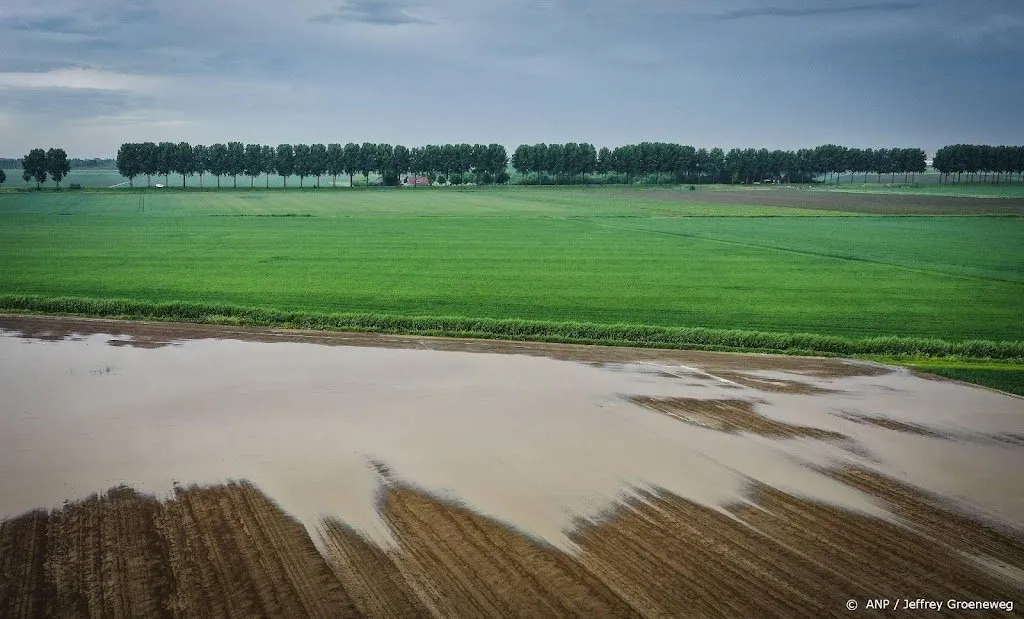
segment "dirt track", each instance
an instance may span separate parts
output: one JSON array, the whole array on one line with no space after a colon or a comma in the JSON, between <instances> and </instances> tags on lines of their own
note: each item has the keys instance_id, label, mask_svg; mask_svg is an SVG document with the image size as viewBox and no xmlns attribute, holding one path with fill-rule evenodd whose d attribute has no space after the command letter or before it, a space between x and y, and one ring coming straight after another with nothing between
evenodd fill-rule
<instances>
[{"instance_id":1,"label":"dirt track","mask_svg":"<svg viewBox=\"0 0 1024 619\"><path fill-rule=\"evenodd\" d=\"M900 612L899 616L1019 616L1024 602L1024 526L1019 479L1024 444L999 439L1020 434L1024 412L1020 399L942 381L925 380L878 365L827 359L250 329L32 317L0 317L0 387L8 405L0 413L0 547L0 617L85 616L322 616L840 617L893 615L864 609L868 598L1014 601L1013 611ZM80 489L111 479L140 480L84 499ZM40 390L23 376L48 376L52 387ZM168 470L186 483L162 485ZM845 606L851 598L862 606L854 615Z\"/></svg>"}]
</instances>

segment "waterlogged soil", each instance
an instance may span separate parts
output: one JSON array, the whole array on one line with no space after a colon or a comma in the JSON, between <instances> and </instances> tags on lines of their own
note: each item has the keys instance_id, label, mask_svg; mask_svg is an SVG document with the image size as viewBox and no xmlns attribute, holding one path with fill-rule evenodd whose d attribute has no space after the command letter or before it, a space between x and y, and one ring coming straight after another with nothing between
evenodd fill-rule
<instances>
[{"instance_id":1,"label":"waterlogged soil","mask_svg":"<svg viewBox=\"0 0 1024 619\"><path fill-rule=\"evenodd\" d=\"M966 385L920 378L902 369L844 360L316 332L35 317L0 318L0 616L246 616L848 616L847 601L880 598L1000 600L1024 603L1024 443L1010 439L1024 435L1024 399ZM930 616L963 616L947 608Z\"/></svg>"}]
</instances>

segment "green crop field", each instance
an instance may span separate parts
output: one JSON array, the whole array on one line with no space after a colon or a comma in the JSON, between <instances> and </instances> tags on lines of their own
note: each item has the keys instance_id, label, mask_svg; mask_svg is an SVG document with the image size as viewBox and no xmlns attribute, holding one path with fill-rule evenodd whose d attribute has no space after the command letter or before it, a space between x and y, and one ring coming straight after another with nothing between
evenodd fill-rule
<instances>
[{"instance_id":1,"label":"green crop field","mask_svg":"<svg viewBox=\"0 0 1024 619\"><path fill-rule=\"evenodd\" d=\"M762 338L664 334L677 327L862 340L866 338L932 338L951 343L982 339L1010 344L997 358L1024 357L1024 219L1019 212L1004 216L881 216L793 207L702 202L699 196L644 189L510 187L461 190L431 188L281 191L212 191L150 190L95 192L8 192L0 194L0 296L0 305L12 309L61 310L42 301L57 297L130 300L133 310L85 309L84 313L146 315L146 304L179 302L189 307L180 312L243 322L263 310L312 317L333 314L451 319L414 328L396 323L395 330L487 334L491 328L522 335L584 341L634 341L633 331L602 331L592 325L637 325L660 329L646 344L703 343L713 347L784 349L845 353L891 351L883 346L846 347L806 338L787 345L753 345ZM341 319L315 324L375 326ZM544 324L563 325L544 332Z\"/></svg>"}]
</instances>

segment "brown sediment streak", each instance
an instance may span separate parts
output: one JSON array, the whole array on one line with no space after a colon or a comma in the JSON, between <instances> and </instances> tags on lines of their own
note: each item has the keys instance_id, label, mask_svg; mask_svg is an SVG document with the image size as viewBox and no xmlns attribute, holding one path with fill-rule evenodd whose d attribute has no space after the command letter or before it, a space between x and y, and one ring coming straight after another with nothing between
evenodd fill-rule
<instances>
[{"instance_id":1,"label":"brown sediment streak","mask_svg":"<svg viewBox=\"0 0 1024 619\"><path fill-rule=\"evenodd\" d=\"M358 616L355 607L315 548L304 528L250 484L243 482L208 488L194 487L177 491L173 500L168 501L162 516L162 528L166 535L173 572L182 576L175 593L174 606L180 615L193 616L213 611L224 616Z\"/></svg>"},{"instance_id":2,"label":"brown sediment streak","mask_svg":"<svg viewBox=\"0 0 1024 619\"><path fill-rule=\"evenodd\" d=\"M414 489L398 486L387 491L382 503L383 516L392 528L400 544L396 559L416 590L440 616L632 616L630 608L602 582L569 555L458 505L437 499Z\"/></svg>"},{"instance_id":3,"label":"brown sediment streak","mask_svg":"<svg viewBox=\"0 0 1024 619\"><path fill-rule=\"evenodd\" d=\"M971 554L987 556L1018 568L1024 568L1024 531L1016 530L985 521L952 504L948 500L887 476L863 468L850 466L826 472L832 477L884 501L892 512L899 516L908 524L937 542Z\"/></svg>"},{"instance_id":4,"label":"brown sediment streak","mask_svg":"<svg viewBox=\"0 0 1024 619\"><path fill-rule=\"evenodd\" d=\"M895 431L936 438L949 439L953 438L948 434L936 432L921 425L897 421L897 420L889 418L865 415L847 412L842 412L837 415L843 418L858 423L867 424Z\"/></svg>"},{"instance_id":5,"label":"brown sediment streak","mask_svg":"<svg viewBox=\"0 0 1024 619\"><path fill-rule=\"evenodd\" d=\"M907 596L909 591L915 592L912 596L933 599L972 599L977 598L1012 599L1024 592L1024 583L1009 584L965 558L957 551L909 528L870 517L799 499L767 486L756 485L753 498L756 505L733 508L733 514L782 546L795 549L817 566L818 571L839 577L850 598L883 597L894 599ZM816 580L805 584L814 588ZM969 552L971 548L957 548Z\"/></svg>"},{"instance_id":6,"label":"brown sediment streak","mask_svg":"<svg viewBox=\"0 0 1024 619\"><path fill-rule=\"evenodd\" d=\"M804 437L825 440L847 438L842 434L812 427L789 424L771 419L758 414L753 410L753 403L742 400L704 400L688 398L660 398L645 396L634 396L629 398L632 402L649 409L660 412L690 424L726 432L748 432L769 437Z\"/></svg>"},{"instance_id":7,"label":"brown sediment streak","mask_svg":"<svg viewBox=\"0 0 1024 619\"><path fill-rule=\"evenodd\" d=\"M46 601L53 598L52 588L47 581L44 567L47 554L48 513L43 510L35 510L19 517L0 522L0 617L40 617L46 614Z\"/></svg>"},{"instance_id":8,"label":"brown sediment streak","mask_svg":"<svg viewBox=\"0 0 1024 619\"><path fill-rule=\"evenodd\" d=\"M57 616L398 617L443 616L742 616L847 617L846 599L916 597L934 599L1014 599L1024 593L1024 583L1000 577L964 555L978 553L1019 570L1024 564L1020 531L997 531L981 521L952 511L916 489L864 470L848 468L829 473L883 500L907 525L796 497L755 481L746 501L719 508L695 503L663 490L641 490L607 510L599 522L578 519L569 535L576 549L569 554L461 505L400 482L390 482L381 489L379 507L398 543L382 549L334 518L324 518L320 527L327 559L319 554L303 528L247 482L182 489L163 502L123 487L47 512L37 510L0 523L0 615L7 617Z\"/></svg>"},{"instance_id":9,"label":"brown sediment streak","mask_svg":"<svg viewBox=\"0 0 1024 619\"><path fill-rule=\"evenodd\" d=\"M321 525L321 537L327 550L327 560L335 575L353 600L359 611L368 616L379 617L420 617L428 615L429 611L413 590L387 551L368 540L355 530L337 519L325 518Z\"/></svg>"}]
</instances>

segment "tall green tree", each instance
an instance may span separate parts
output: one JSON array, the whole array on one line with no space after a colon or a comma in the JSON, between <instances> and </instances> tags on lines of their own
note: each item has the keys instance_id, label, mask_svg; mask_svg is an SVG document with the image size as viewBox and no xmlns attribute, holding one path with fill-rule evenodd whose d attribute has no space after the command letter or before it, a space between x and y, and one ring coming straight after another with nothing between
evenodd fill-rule
<instances>
[{"instance_id":1,"label":"tall green tree","mask_svg":"<svg viewBox=\"0 0 1024 619\"><path fill-rule=\"evenodd\" d=\"M262 148L260 144L246 144L244 151L244 174L250 177L250 188L254 188L254 182L256 177L263 173L264 167L262 161Z\"/></svg>"},{"instance_id":2,"label":"tall green tree","mask_svg":"<svg viewBox=\"0 0 1024 619\"><path fill-rule=\"evenodd\" d=\"M185 188L187 177L193 175L197 167L195 159L195 155L193 147L187 142L181 142L177 144L175 152L175 169L182 177L182 187Z\"/></svg>"},{"instance_id":3,"label":"tall green tree","mask_svg":"<svg viewBox=\"0 0 1024 619\"><path fill-rule=\"evenodd\" d=\"M41 184L46 182L48 173L46 151L40 148L36 148L31 150L22 160L23 171L28 174L30 178L35 180L37 184L37 189L40 188Z\"/></svg>"},{"instance_id":4,"label":"tall green tree","mask_svg":"<svg viewBox=\"0 0 1024 619\"><path fill-rule=\"evenodd\" d=\"M269 145L261 145L261 170L266 176L266 188L269 188L269 177L274 170L275 149Z\"/></svg>"},{"instance_id":5,"label":"tall green tree","mask_svg":"<svg viewBox=\"0 0 1024 619\"><path fill-rule=\"evenodd\" d=\"M394 151L393 146L389 144L377 144L376 151L376 168L381 177L381 181L383 185L396 185L398 180L394 170L394 163L393 159Z\"/></svg>"},{"instance_id":6,"label":"tall green tree","mask_svg":"<svg viewBox=\"0 0 1024 619\"><path fill-rule=\"evenodd\" d=\"M209 155L210 173L216 176L217 180L217 187L220 188L220 184L221 176L227 174L229 169L229 160L228 149L226 145L222 143L213 144L209 149Z\"/></svg>"},{"instance_id":7,"label":"tall green tree","mask_svg":"<svg viewBox=\"0 0 1024 619\"><path fill-rule=\"evenodd\" d=\"M368 186L368 177L371 171L377 171L377 146L373 143L366 142L361 145L359 151L359 169L364 177L364 181Z\"/></svg>"},{"instance_id":8,"label":"tall green tree","mask_svg":"<svg viewBox=\"0 0 1024 619\"><path fill-rule=\"evenodd\" d=\"M392 168L394 173L399 177L411 171L411 154L409 149L403 145L395 145L393 150L392 161Z\"/></svg>"},{"instance_id":9,"label":"tall green tree","mask_svg":"<svg viewBox=\"0 0 1024 619\"><path fill-rule=\"evenodd\" d=\"M280 144L276 150L274 161L274 168L277 174L281 176L283 180L284 187L287 188L287 177L291 175L295 172L295 154L292 145L288 144Z\"/></svg>"},{"instance_id":10,"label":"tall green tree","mask_svg":"<svg viewBox=\"0 0 1024 619\"><path fill-rule=\"evenodd\" d=\"M138 176L142 171L141 145L136 143L123 143L119 148L116 158L117 169L122 176L128 178L130 187L133 187L134 178Z\"/></svg>"},{"instance_id":11,"label":"tall green tree","mask_svg":"<svg viewBox=\"0 0 1024 619\"><path fill-rule=\"evenodd\" d=\"M311 153L310 145L305 144L295 144L293 148L294 160L294 174L300 178L300 187L303 187L304 178L311 175L312 170Z\"/></svg>"},{"instance_id":12,"label":"tall green tree","mask_svg":"<svg viewBox=\"0 0 1024 619\"><path fill-rule=\"evenodd\" d=\"M360 172L362 161L361 148L359 144L352 143L348 143L343 147L344 155L344 171L349 177L351 188L353 185L353 178L355 174Z\"/></svg>"},{"instance_id":13,"label":"tall green tree","mask_svg":"<svg viewBox=\"0 0 1024 619\"><path fill-rule=\"evenodd\" d=\"M46 154L46 167L49 174L57 184L58 189L63 178L65 178L70 171L70 166L65 150L58 148L50 148Z\"/></svg>"},{"instance_id":14,"label":"tall green tree","mask_svg":"<svg viewBox=\"0 0 1024 619\"><path fill-rule=\"evenodd\" d=\"M317 180L317 188L320 188L320 177L327 172L328 166L327 152L326 147L322 144L314 144L310 146L310 160L309 171L311 176L316 176Z\"/></svg>"},{"instance_id":15,"label":"tall green tree","mask_svg":"<svg viewBox=\"0 0 1024 619\"><path fill-rule=\"evenodd\" d=\"M344 173L345 156L343 147L337 143L333 143L328 145L326 149L327 169L327 173L331 175L333 179L333 186L336 186L337 178L338 175Z\"/></svg>"},{"instance_id":16,"label":"tall green tree","mask_svg":"<svg viewBox=\"0 0 1024 619\"><path fill-rule=\"evenodd\" d=\"M159 172L159 148L157 144L153 142L145 142L137 145L137 155L139 159L140 169L141 173L147 175L147 187L151 186L151 177Z\"/></svg>"},{"instance_id":17,"label":"tall green tree","mask_svg":"<svg viewBox=\"0 0 1024 619\"><path fill-rule=\"evenodd\" d=\"M200 188L203 189L203 178L210 168L210 159L209 148L204 145L195 145L193 148L194 171L199 174Z\"/></svg>"},{"instance_id":18,"label":"tall green tree","mask_svg":"<svg viewBox=\"0 0 1024 619\"><path fill-rule=\"evenodd\" d=\"M227 143L227 155L225 173L233 177L233 187L237 189L237 176L243 174L245 170L245 149L243 143L236 141Z\"/></svg>"},{"instance_id":19,"label":"tall green tree","mask_svg":"<svg viewBox=\"0 0 1024 619\"><path fill-rule=\"evenodd\" d=\"M176 154L177 149L176 144L169 142L160 142L157 148L157 175L165 175L165 185L169 185L169 175L175 166Z\"/></svg>"}]
</instances>

